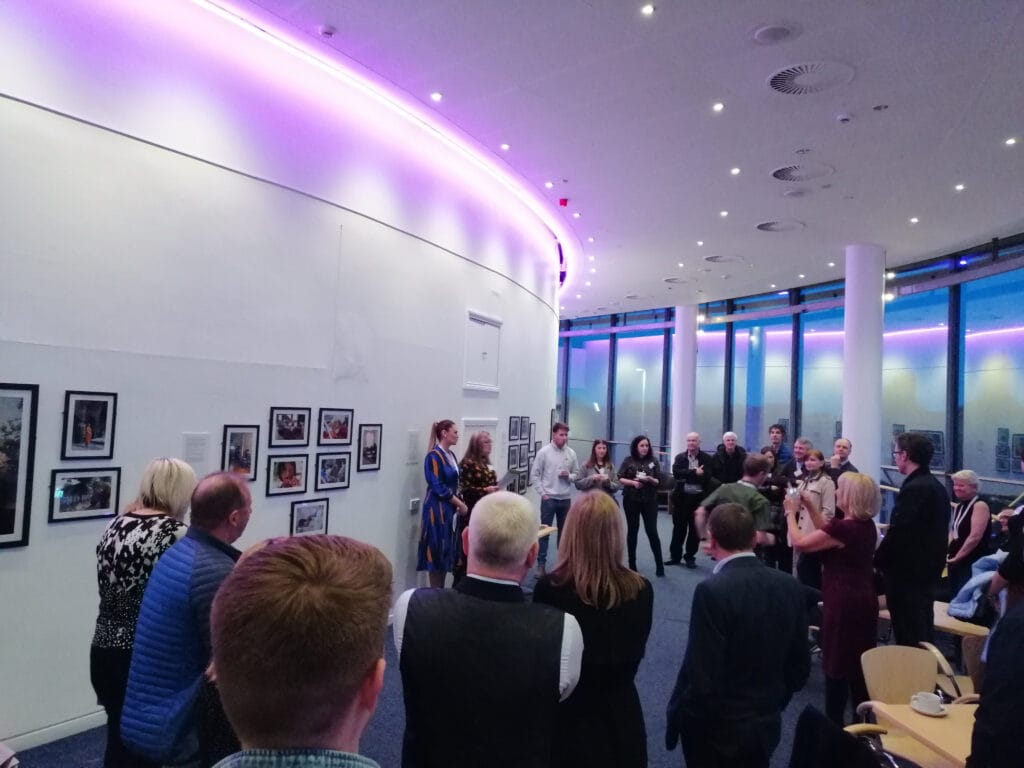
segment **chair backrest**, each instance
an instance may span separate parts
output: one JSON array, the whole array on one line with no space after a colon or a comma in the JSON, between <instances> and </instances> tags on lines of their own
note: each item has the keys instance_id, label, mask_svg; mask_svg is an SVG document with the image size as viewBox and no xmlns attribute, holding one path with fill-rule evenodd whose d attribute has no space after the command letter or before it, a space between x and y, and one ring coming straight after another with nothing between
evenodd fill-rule
<instances>
[{"instance_id":1,"label":"chair backrest","mask_svg":"<svg viewBox=\"0 0 1024 768\"><path fill-rule=\"evenodd\" d=\"M922 648L894 645L888 645L868 650L861 655L861 663L867 689L870 699L886 703L901 704L908 704L913 694L922 691L933 691L936 684L936 660L930 652Z\"/></svg>"}]
</instances>

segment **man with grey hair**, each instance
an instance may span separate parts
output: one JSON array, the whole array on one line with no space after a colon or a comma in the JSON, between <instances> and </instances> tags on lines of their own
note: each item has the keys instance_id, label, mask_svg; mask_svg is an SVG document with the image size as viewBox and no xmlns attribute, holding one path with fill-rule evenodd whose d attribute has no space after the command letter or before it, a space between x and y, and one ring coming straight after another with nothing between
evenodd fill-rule
<instances>
[{"instance_id":1,"label":"man with grey hair","mask_svg":"<svg viewBox=\"0 0 1024 768\"><path fill-rule=\"evenodd\" d=\"M806 473L804 466L804 460L810 450L814 447L812 441L805 437L799 437L794 441L793 450L793 458L786 462L779 471L779 475L785 479L789 485L796 486Z\"/></svg>"},{"instance_id":2,"label":"man with grey hair","mask_svg":"<svg viewBox=\"0 0 1024 768\"><path fill-rule=\"evenodd\" d=\"M745 449L738 445L738 435L734 432L728 431L723 434L722 441L713 457L712 468L712 475L720 484L734 483L739 481L743 476L743 466L746 455Z\"/></svg>"},{"instance_id":3,"label":"man with grey hair","mask_svg":"<svg viewBox=\"0 0 1024 768\"><path fill-rule=\"evenodd\" d=\"M539 513L519 494L496 492L483 497L475 506L468 526L463 533L463 545L467 555L467 575L451 590L422 588L403 592L394 608L394 637L399 656L406 716L402 756L403 768L448 765L479 766L547 765L550 761L559 703L570 695L579 679L583 640L576 618L550 606L526 602L520 583L537 560ZM454 735L452 717L469 717Z\"/></svg>"}]
</instances>

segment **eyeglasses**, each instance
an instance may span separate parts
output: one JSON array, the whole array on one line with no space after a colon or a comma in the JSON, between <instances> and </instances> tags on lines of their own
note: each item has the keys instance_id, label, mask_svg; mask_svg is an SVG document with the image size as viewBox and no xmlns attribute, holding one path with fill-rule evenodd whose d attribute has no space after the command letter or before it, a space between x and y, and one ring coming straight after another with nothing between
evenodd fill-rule
<instances>
[{"instance_id":1,"label":"eyeglasses","mask_svg":"<svg viewBox=\"0 0 1024 768\"><path fill-rule=\"evenodd\" d=\"M894 458L901 454L905 454L907 452L904 450L899 450L895 451L892 451L891 454Z\"/></svg>"}]
</instances>

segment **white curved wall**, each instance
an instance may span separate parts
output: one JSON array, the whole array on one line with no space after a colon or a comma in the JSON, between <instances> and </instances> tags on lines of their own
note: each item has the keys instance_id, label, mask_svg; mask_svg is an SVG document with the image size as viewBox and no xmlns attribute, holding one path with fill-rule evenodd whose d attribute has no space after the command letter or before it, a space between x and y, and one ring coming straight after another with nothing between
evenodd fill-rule
<instances>
[{"instance_id":1,"label":"white curved wall","mask_svg":"<svg viewBox=\"0 0 1024 768\"><path fill-rule=\"evenodd\" d=\"M353 473L351 489L330 493L330 530L373 542L396 564L396 590L413 584L418 517L409 513L409 499L423 496L421 461L432 419L497 418L496 464L503 469L509 415L530 415L543 435L554 396L556 336L554 241L549 231L518 199L451 149L401 121L388 109L182 1L148 3L11 0L0 8L0 381L40 384L40 396L29 547L0 551L0 738L24 748L101 722L88 681L88 649L96 607L94 548L105 521L47 524L49 470L60 467L59 442L65 389L119 392L115 460L99 464L122 467L122 502L131 499L143 466L152 456L181 454L183 432L207 432L212 440L207 470L216 469L222 424L263 424L253 520L241 545L287 533L291 500L316 496L265 498L266 425L269 406L351 407L358 422L383 422L383 469L374 473ZM500 394L462 389L465 324L469 308L501 319Z\"/></svg>"}]
</instances>

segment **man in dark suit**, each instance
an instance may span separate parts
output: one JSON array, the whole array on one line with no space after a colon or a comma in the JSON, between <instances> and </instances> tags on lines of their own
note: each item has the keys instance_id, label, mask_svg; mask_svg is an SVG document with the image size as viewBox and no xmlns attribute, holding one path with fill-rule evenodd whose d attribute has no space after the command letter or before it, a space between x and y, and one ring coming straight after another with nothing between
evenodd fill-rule
<instances>
[{"instance_id":1,"label":"man in dark suit","mask_svg":"<svg viewBox=\"0 0 1024 768\"><path fill-rule=\"evenodd\" d=\"M945 564L950 516L950 503L946 488L930 472L929 467L934 451L933 445L928 437L920 433L906 432L896 436L893 458L898 470L906 476L896 500L889 522L889 529L875 553L874 564L883 573L887 606L890 612L893 634L896 644L916 646L922 641L932 641L934 632L933 599Z\"/></svg>"},{"instance_id":2,"label":"man in dark suit","mask_svg":"<svg viewBox=\"0 0 1024 768\"><path fill-rule=\"evenodd\" d=\"M699 548L699 536L695 522L695 513L703 500L717 483L711 475L712 456L700 449L700 434L691 431L686 437L686 450L675 456L672 469L675 486L672 495L672 512L673 528L667 565L678 565L685 560L686 568L696 568L695 556Z\"/></svg>"},{"instance_id":3,"label":"man in dark suit","mask_svg":"<svg viewBox=\"0 0 1024 768\"><path fill-rule=\"evenodd\" d=\"M785 479L788 485L794 486L798 484L803 477L805 472L803 463L808 451L814 447L812 441L805 437L798 437L794 442L792 453L792 458L785 462L781 467L779 471L779 476Z\"/></svg>"},{"instance_id":4,"label":"man in dark suit","mask_svg":"<svg viewBox=\"0 0 1024 768\"><path fill-rule=\"evenodd\" d=\"M467 575L452 589L419 589L406 591L395 604L393 627L400 665L406 715L402 760L404 768L548 766L556 733L558 704L571 694L580 677L583 639L577 619L553 607L525 601L520 583L537 560L539 513L525 498L502 490L484 496L476 505L462 540L467 557Z\"/></svg>"},{"instance_id":5,"label":"man in dark suit","mask_svg":"<svg viewBox=\"0 0 1024 768\"><path fill-rule=\"evenodd\" d=\"M844 437L840 437L835 440L833 454L828 460L823 470L837 483L839 476L846 472L859 472L856 466L852 464L849 459L852 448L852 442L848 439Z\"/></svg>"},{"instance_id":6,"label":"man in dark suit","mask_svg":"<svg viewBox=\"0 0 1024 768\"><path fill-rule=\"evenodd\" d=\"M794 692L802 688L809 677L810 663L804 590L792 576L764 566L753 554L755 527L752 515L739 504L727 503L714 508L709 519L707 549L718 561L714 575L698 585L694 594L686 653L667 711L666 747L671 751L680 739L687 768L766 768L781 736L781 714Z\"/></svg>"}]
</instances>

